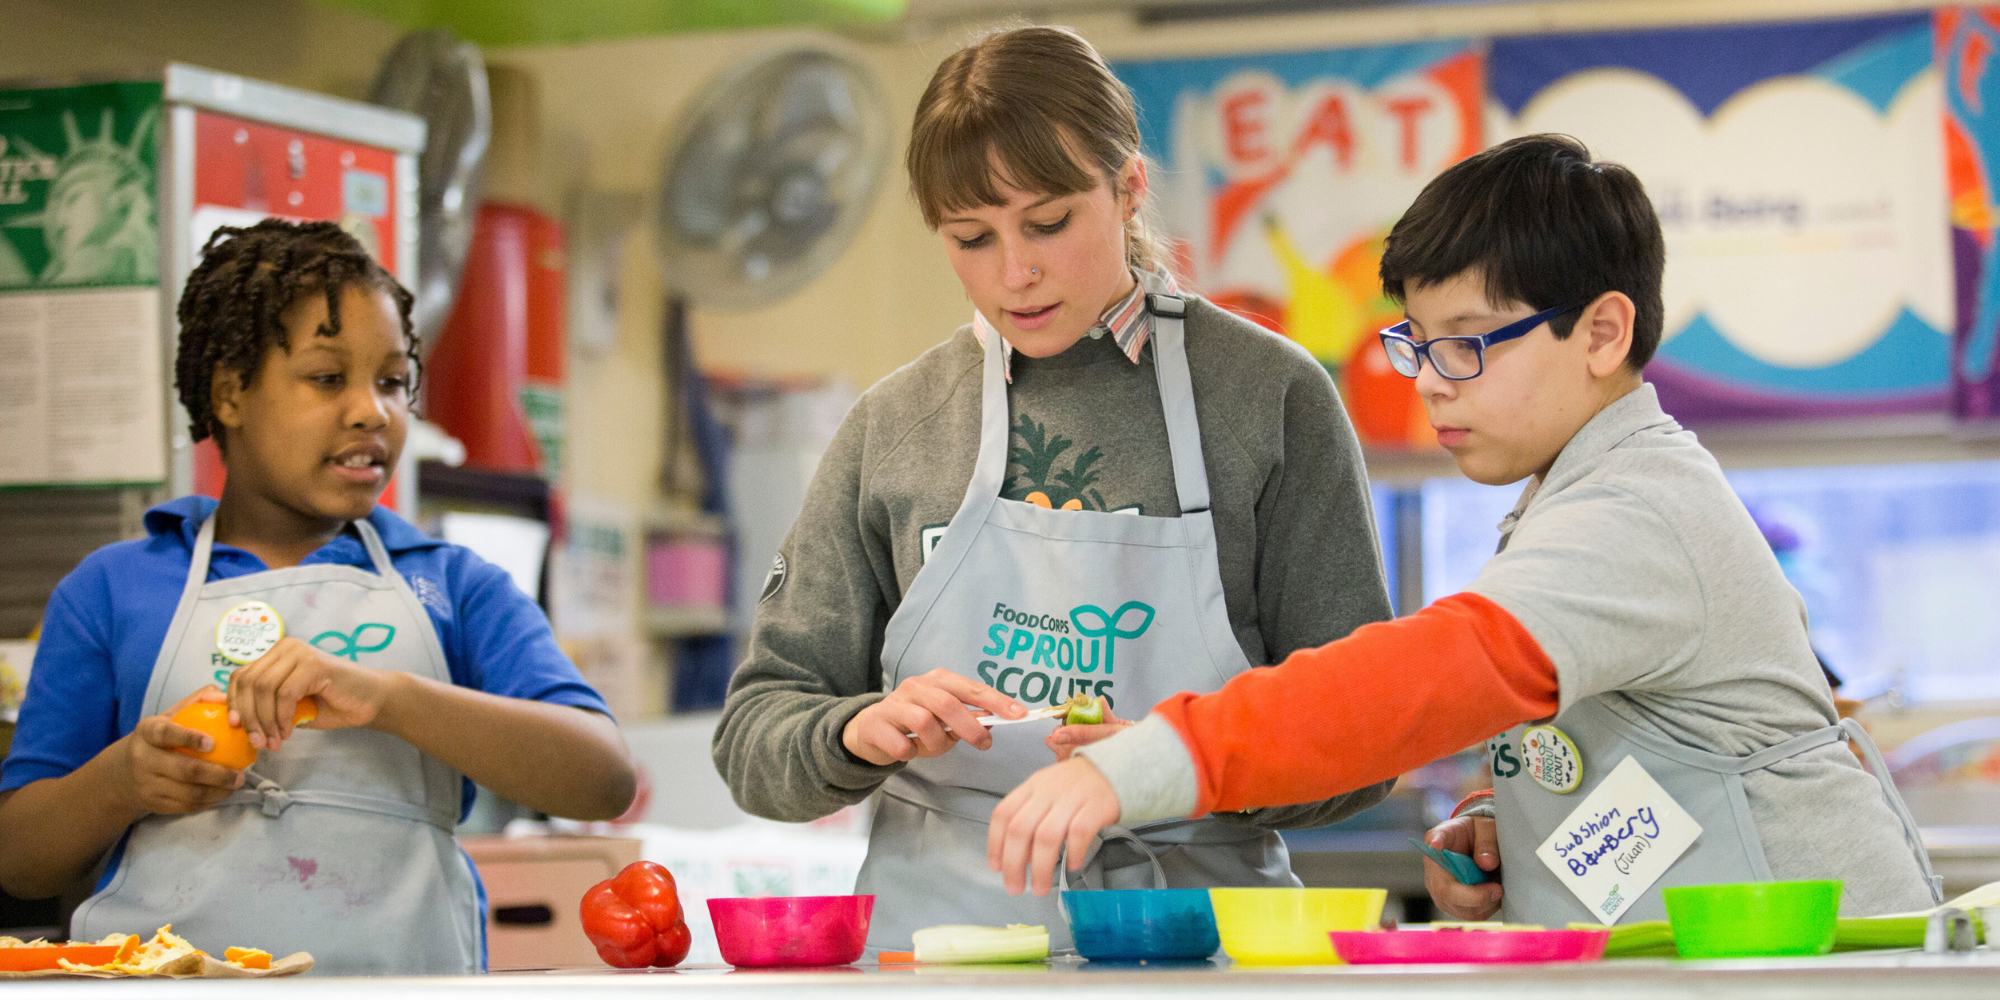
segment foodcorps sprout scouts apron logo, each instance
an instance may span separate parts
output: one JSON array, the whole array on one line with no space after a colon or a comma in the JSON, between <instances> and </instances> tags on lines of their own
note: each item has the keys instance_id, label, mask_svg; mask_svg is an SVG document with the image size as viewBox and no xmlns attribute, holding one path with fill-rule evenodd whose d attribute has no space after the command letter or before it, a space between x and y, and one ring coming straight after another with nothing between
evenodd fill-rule
<instances>
[{"instance_id":1,"label":"foodcorps sprout scouts apron logo","mask_svg":"<svg viewBox=\"0 0 2000 1000\"><path fill-rule=\"evenodd\" d=\"M980 679L1003 694L1029 704L1057 705L1077 694L1104 697L1115 710L1113 687L1118 641L1142 638L1154 621L1155 608L1140 601L1128 601L1109 612L1094 604L1077 605L1065 617L1023 610L996 603L981 652L992 659L982 659L976 667Z\"/></svg>"}]
</instances>

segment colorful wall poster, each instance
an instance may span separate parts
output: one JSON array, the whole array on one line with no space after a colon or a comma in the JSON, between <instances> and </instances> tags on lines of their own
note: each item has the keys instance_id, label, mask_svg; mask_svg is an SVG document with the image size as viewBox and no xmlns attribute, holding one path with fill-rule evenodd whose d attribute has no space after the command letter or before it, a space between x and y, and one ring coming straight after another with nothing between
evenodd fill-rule
<instances>
[{"instance_id":1,"label":"colorful wall poster","mask_svg":"<svg viewBox=\"0 0 2000 1000\"><path fill-rule=\"evenodd\" d=\"M1950 229L1957 311L1952 358L1952 399L1955 416L1965 421L2000 421L2000 247L1995 241L1994 172L2000 168L2000 72L1993 71L1993 56L2000 51L2000 8L1941 8L1936 14L1936 64L1941 72L1945 96L1943 121L1950 206Z\"/></svg>"},{"instance_id":2,"label":"colorful wall poster","mask_svg":"<svg viewBox=\"0 0 2000 1000\"><path fill-rule=\"evenodd\" d=\"M157 483L166 477L156 186L161 86L157 83L107 83L87 86L0 91L0 440L0 486Z\"/></svg>"},{"instance_id":3,"label":"colorful wall poster","mask_svg":"<svg viewBox=\"0 0 2000 1000\"><path fill-rule=\"evenodd\" d=\"M1487 66L1495 137L1550 131L1577 135L1600 157L1626 164L1645 182L1661 218L1667 244L1665 341L1648 373L1667 411L1684 420L1801 419L1937 411L1946 406L1954 325L1939 76L1933 69L1931 16L1916 14L1845 20L1495 39Z\"/></svg>"},{"instance_id":4,"label":"colorful wall poster","mask_svg":"<svg viewBox=\"0 0 2000 1000\"><path fill-rule=\"evenodd\" d=\"M1443 41L1368 48L1118 63L1112 68L1136 95L1145 147L1157 166L1152 184L1180 271L1196 291L1288 335L1339 375L1356 428L1371 445L1436 445L1411 383L1392 372L1373 335L1401 318L1399 307L1381 295L1377 273L1383 237L1429 179L1482 146L1483 54L1474 42Z\"/></svg>"}]
</instances>

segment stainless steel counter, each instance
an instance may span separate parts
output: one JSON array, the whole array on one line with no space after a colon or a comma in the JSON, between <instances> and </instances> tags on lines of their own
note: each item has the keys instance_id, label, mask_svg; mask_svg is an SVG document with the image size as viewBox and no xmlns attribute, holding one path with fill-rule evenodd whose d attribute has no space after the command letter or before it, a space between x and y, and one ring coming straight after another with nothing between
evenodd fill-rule
<instances>
[{"instance_id":1,"label":"stainless steel counter","mask_svg":"<svg viewBox=\"0 0 2000 1000\"><path fill-rule=\"evenodd\" d=\"M787 1000L874 1000L901 997L928 1000L1026 1000L1062 991L1069 1000L1220 1000L1315 996L1395 996L1400 1000L1548 1000L1615 997L1625 1000L1720 1000L1724 998L1768 998L1772 1000L1890 1000L2000 996L2000 953L1983 950L1969 955L1929 956L1908 952L1858 953L1820 958L1723 961L1618 960L1592 964L1521 967L1430 966L1258 969L1217 964L1132 966L1058 960L1050 966L853 968L794 972L703 968L663 971L578 970L452 978L300 979L237 982L33 981L8 984L6 1000L46 997L76 998L84 991L104 991L125 997L206 998L226 990L230 999L260 997L389 1000L477 997L554 998L665 994L681 1000L776 998Z\"/></svg>"}]
</instances>

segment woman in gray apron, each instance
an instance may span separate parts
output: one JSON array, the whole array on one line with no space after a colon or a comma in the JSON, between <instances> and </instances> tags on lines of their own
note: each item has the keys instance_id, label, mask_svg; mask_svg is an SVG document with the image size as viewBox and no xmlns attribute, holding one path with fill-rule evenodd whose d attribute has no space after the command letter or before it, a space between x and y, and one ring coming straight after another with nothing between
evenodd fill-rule
<instances>
[{"instance_id":1,"label":"woman in gray apron","mask_svg":"<svg viewBox=\"0 0 2000 1000\"><path fill-rule=\"evenodd\" d=\"M1053 757L1050 722L981 726L960 702L1009 718L1086 694L1128 714L1181 689L1210 690L1319 636L1335 638L1388 612L1357 446L1323 369L1291 343L1176 290L1136 217L1146 184L1130 97L1084 40L1057 28L998 32L944 62L918 110L910 169L916 193L977 309L973 325L870 390L842 424L773 570L714 742L717 764L745 809L777 819L811 819L880 791L857 891L876 895L870 947L907 949L913 930L945 923L1048 925L1055 948L1070 942L1055 899L1011 897L986 863L987 817L1003 795ZM1089 887L1297 886L1278 829L1324 825L1380 799L1387 784L1321 803L1110 831L1092 847L1080 880Z\"/></svg>"}]
</instances>

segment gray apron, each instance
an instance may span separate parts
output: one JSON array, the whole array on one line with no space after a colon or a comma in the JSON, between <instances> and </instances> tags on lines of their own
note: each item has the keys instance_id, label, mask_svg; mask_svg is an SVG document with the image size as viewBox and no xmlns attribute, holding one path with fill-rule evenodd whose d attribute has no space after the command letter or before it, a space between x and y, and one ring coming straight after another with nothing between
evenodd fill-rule
<instances>
[{"instance_id":1,"label":"gray apron","mask_svg":"<svg viewBox=\"0 0 2000 1000\"><path fill-rule=\"evenodd\" d=\"M1211 692L1250 666L1231 629L1220 579L1207 479L1184 343L1185 300L1173 295L1150 295L1155 324L1152 342L1180 510L1177 519L1051 509L999 497L1008 460L1009 406L998 335L985 343L980 451L964 500L886 627L882 658L884 689L940 666L987 684L1033 707L1057 705L1077 692L1103 696L1130 718L1178 691ZM1055 897L1010 896L986 862L987 824L999 799L1053 759L1043 741L1051 723L995 727L991 750L961 746L940 757L914 760L883 785L856 891L878 896L869 949L907 949L917 929L947 923L1048 925L1055 950L1072 946ZM1082 882L1091 887L1297 886L1284 845L1276 833L1204 819L1108 830L1091 852Z\"/></svg>"},{"instance_id":2,"label":"gray apron","mask_svg":"<svg viewBox=\"0 0 2000 1000\"><path fill-rule=\"evenodd\" d=\"M1861 749L1902 826L1936 903L1941 900L1941 879L1934 875L1913 821L1869 735L1851 720L1821 728L1741 758L1714 754L1641 729L1593 696L1573 704L1552 723L1571 739L1583 760L1582 780L1574 791L1557 794L1531 778L1520 746L1525 724L1489 742L1489 758L1495 763L1494 806L1504 877L1503 918L1510 922L1561 926L1569 922L1602 923L1603 917L1588 910L1538 856L1536 851L1607 775L1629 755L1702 827L1698 839L1618 919L1638 921L1667 919L1660 889L1670 886L1769 881L1773 879L1743 788L1743 775L1853 739Z\"/></svg>"},{"instance_id":3,"label":"gray apron","mask_svg":"<svg viewBox=\"0 0 2000 1000\"><path fill-rule=\"evenodd\" d=\"M473 874L453 835L461 800L461 775L390 734L357 728L322 732L303 728L246 773L245 788L211 809L184 816L149 815L132 826L113 880L74 912L71 937L93 941L113 932L145 934L171 920L176 933L215 955L228 946L260 947L279 957L302 950L313 954L318 972L340 975L478 972L482 967L482 923ZM417 597L394 568L375 530L365 521L352 522L376 570L327 564L291 567L206 583L216 523L211 516L200 530L183 595L152 674L142 715L156 715L207 683L225 682L234 665L216 653L216 624L232 607L258 599L276 608L289 634L374 669L396 670L451 683L438 637Z\"/></svg>"}]
</instances>

